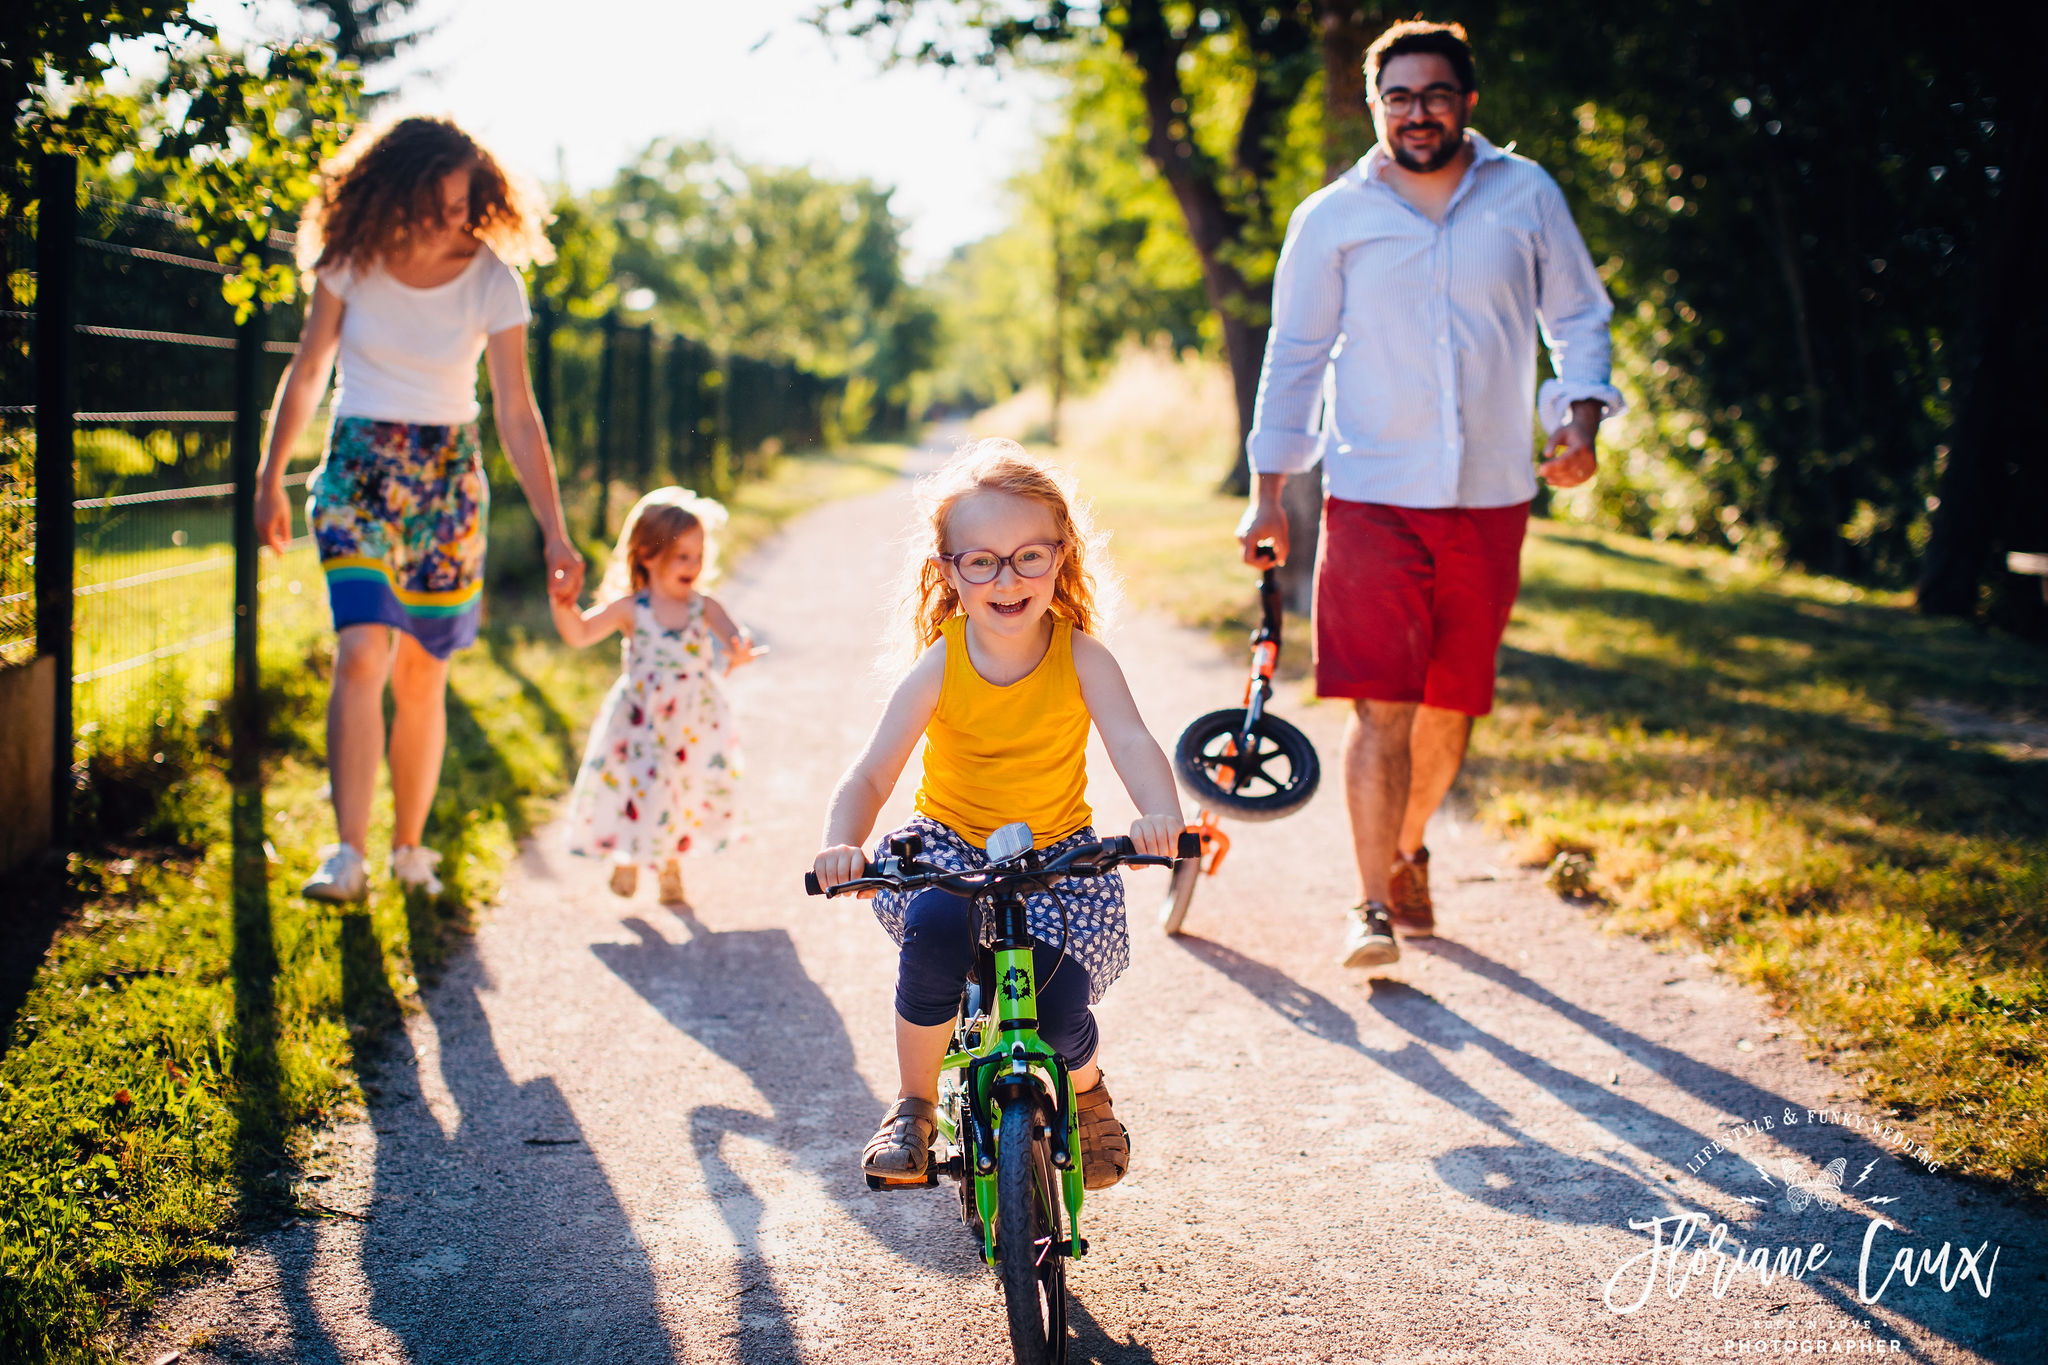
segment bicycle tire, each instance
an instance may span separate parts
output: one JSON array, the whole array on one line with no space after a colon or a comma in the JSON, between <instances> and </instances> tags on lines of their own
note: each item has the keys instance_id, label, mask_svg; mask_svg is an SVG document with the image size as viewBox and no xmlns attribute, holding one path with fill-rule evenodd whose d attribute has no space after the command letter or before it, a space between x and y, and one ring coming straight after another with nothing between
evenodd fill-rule
<instances>
[{"instance_id":1,"label":"bicycle tire","mask_svg":"<svg viewBox=\"0 0 2048 1365\"><path fill-rule=\"evenodd\" d=\"M1167 895L1160 911L1160 925L1168 936L1179 936L1195 890L1202 873L1202 860L1198 857L1182 859L1173 869Z\"/></svg>"},{"instance_id":2,"label":"bicycle tire","mask_svg":"<svg viewBox=\"0 0 2048 1365\"><path fill-rule=\"evenodd\" d=\"M1275 715L1263 714L1253 732L1260 748L1251 771L1234 771L1231 787L1218 782L1218 769L1243 767L1233 749L1245 715L1243 708L1230 708L1205 714L1184 729L1175 746L1175 769L1182 786L1201 804L1253 822L1278 819L1302 808L1313 796L1320 781L1320 764L1313 743L1297 728Z\"/></svg>"},{"instance_id":3,"label":"bicycle tire","mask_svg":"<svg viewBox=\"0 0 2048 1365\"><path fill-rule=\"evenodd\" d=\"M1065 1262L1062 1246L1060 1189L1040 1111L1035 1103L1012 1103L1003 1109L998 1139L997 1168L997 1255L1003 1286L1015 1365L1065 1365L1067 1357Z\"/></svg>"}]
</instances>

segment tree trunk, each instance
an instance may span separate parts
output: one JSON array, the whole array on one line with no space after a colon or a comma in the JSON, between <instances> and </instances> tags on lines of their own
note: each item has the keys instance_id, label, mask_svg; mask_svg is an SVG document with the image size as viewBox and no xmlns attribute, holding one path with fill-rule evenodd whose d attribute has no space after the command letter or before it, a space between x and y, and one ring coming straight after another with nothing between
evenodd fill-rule
<instances>
[{"instance_id":1,"label":"tree trunk","mask_svg":"<svg viewBox=\"0 0 2048 1365\"><path fill-rule=\"evenodd\" d=\"M1326 184L1334 180L1364 156L1376 139L1367 106L1363 63L1365 50L1388 23L1378 4L1367 0L1319 0L1318 11L1324 84L1323 139Z\"/></svg>"},{"instance_id":2,"label":"tree trunk","mask_svg":"<svg viewBox=\"0 0 2048 1365\"><path fill-rule=\"evenodd\" d=\"M1226 358L1231 370L1238 420L1238 455L1223 487L1241 495L1249 485L1242 443L1249 434L1267 336L1271 297L1270 282L1253 283L1225 257L1227 247L1242 237L1247 220L1222 197L1217 165L1194 144L1186 93L1179 77L1178 60L1186 44L1173 34L1158 0L1133 0L1114 30L1124 53L1139 69L1148 127L1146 151L1172 191L1201 264L1205 293L1220 322ZM1255 82L1235 146L1236 170L1247 179L1252 204L1257 205L1272 171L1271 138L1299 93L1300 84L1272 70L1308 43L1310 35L1297 24L1282 24L1267 32L1248 24L1246 40L1260 60L1260 79Z\"/></svg>"}]
</instances>

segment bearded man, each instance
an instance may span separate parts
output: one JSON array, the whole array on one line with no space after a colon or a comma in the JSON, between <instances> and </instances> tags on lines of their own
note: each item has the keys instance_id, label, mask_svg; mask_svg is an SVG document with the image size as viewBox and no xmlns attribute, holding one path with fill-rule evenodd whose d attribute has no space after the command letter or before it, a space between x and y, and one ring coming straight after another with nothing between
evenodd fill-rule
<instances>
[{"instance_id":1,"label":"bearded man","mask_svg":"<svg viewBox=\"0 0 2048 1365\"><path fill-rule=\"evenodd\" d=\"M1273 285L1273 315L1248 453L1257 484L1238 531L1246 563L1259 564L1262 544L1284 563L1289 542L1280 493L1286 479L1322 459L1325 500L1313 598L1317 694L1351 700L1343 767L1360 886L1340 960L1353 967L1397 960L1396 930L1415 938L1434 932L1424 831L1461 767L1473 719L1491 710L1498 648L1519 588L1520 553L1538 475L1556 488L1577 486L1595 475L1597 425L1623 401L1609 382L1611 304L1555 181L1537 165L1469 129L1478 100L1475 66L1462 26L1414 21L1394 25L1369 48L1364 67L1378 142L1356 166L1303 202L1292 216ZM1556 377L1536 385L1539 332ZM1549 438L1536 455L1537 417Z\"/></svg>"}]
</instances>

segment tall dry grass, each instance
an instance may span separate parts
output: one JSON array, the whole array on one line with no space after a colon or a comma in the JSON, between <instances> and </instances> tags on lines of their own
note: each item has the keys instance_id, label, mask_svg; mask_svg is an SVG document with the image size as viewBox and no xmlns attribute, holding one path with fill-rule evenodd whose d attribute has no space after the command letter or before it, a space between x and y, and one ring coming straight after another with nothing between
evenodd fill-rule
<instances>
[{"instance_id":1,"label":"tall dry grass","mask_svg":"<svg viewBox=\"0 0 2048 1365\"><path fill-rule=\"evenodd\" d=\"M971 425L976 435L1006 436L1030 446L1053 446L1076 473L1084 476L1091 467L1106 466L1132 473L1182 476L1211 484L1220 482L1230 465L1236 445L1237 418L1228 369L1220 361L1136 346L1127 349L1098 387L1063 404L1055 443L1049 392L1042 386L1032 386L976 416Z\"/></svg>"}]
</instances>

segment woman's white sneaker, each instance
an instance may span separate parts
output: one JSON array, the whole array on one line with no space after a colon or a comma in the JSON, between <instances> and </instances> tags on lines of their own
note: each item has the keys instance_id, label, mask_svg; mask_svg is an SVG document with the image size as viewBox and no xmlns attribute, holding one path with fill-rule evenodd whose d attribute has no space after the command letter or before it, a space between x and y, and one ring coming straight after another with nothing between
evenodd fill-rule
<instances>
[{"instance_id":1,"label":"woman's white sneaker","mask_svg":"<svg viewBox=\"0 0 2048 1365\"><path fill-rule=\"evenodd\" d=\"M391 867L393 877L407 890L419 890L430 896L439 895L443 889L443 884L435 873L442 856L440 852L424 846L400 846L393 849Z\"/></svg>"},{"instance_id":2,"label":"woman's white sneaker","mask_svg":"<svg viewBox=\"0 0 2048 1365\"><path fill-rule=\"evenodd\" d=\"M317 871L302 885L302 894L309 899L335 903L361 901L367 893L367 871L362 854L350 845L344 843L327 846L321 850L323 860Z\"/></svg>"}]
</instances>

